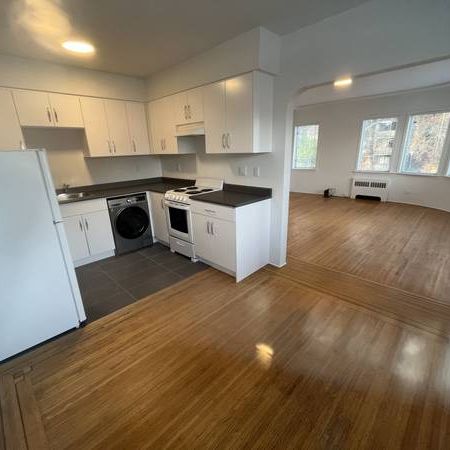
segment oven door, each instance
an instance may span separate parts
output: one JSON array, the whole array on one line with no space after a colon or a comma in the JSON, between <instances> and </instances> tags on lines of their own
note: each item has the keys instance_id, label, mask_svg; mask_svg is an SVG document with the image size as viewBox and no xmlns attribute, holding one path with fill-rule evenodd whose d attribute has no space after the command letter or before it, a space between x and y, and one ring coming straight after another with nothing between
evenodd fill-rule
<instances>
[{"instance_id":1,"label":"oven door","mask_svg":"<svg viewBox=\"0 0 450 450\"><path fill-rule=\"evenodd\" d=\"M190 206L167 200L165 202L165 207L166 217L169 235L183 240L188 242L193 243L192 234L192 221L191 217Z\"/></svg>"}]
</instances>

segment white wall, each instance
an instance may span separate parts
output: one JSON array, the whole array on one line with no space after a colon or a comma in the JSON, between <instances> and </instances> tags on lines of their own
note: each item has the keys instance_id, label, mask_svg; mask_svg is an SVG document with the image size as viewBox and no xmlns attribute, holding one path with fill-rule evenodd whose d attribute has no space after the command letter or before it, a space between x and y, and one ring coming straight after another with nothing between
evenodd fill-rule
<instances>
[{"instance_id":1,"label":"white wall","mask_svg":"<svg viewBox=\"0 0 450 450\"><path fill-rule=\"evenodd\" d=\"M297 192L320 193L327 187L336 187L338 195L348 196L352 177L357 176L386 178L391 181L389 201L410 203L443 209L450 211L450 178L396 174L379 174L355 173L361 126L364 119L376 116L392 117L396 115L400 119L397 135L400 138L405 127L408 113L444 110L450 111L450 86L430 88L397 94L367 98L347 100L302 107L295 112L294 124L319 123L318 159L316 170L292 170L291 181L291 191ZM395 148L398 157L401 145ZM394 161L392 171L397 169ZM397 144L402 143L397 138Z\"/></svg>"},{"instance_id":2,"label":"white wall","mask_svg":"<svg viewBox=\"0 0 450 450\"><path fill-rule=\"evenodd\" d=\"M84 130L31 128L26 128L23 133L28 148L46 148L51 172L56 187L61 187L64 183L73 186L80 186L161 176L159 157L155 156L141 156L94 158L84 158L83 150L85 145Z\"/></svg>"},{"instance_id":3,"label":"white wall","mask_svg":"<svg viewBox=\"0 0 450 450\"><path fill-rule=\"evenodd\" d=\"M56 64L11 56L0 55L0 86L48 91L80 95L141 101L146 100L146 85L143 79L98 71Z\"/></svg>"}]
</instances>

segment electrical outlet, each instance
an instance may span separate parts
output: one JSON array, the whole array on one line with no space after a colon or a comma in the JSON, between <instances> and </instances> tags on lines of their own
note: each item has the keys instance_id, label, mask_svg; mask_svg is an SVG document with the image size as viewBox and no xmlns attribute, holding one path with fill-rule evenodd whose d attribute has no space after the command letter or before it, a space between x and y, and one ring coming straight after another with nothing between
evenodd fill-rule
<instances>
[{"instance_id":1,"label":"electrical outlet","mask_svg":"<svg viewBox=\"0 0 450 450\"><path fill-rule=\"evenodd\" d=\"M242 176L247 176L247 166L240 166L239 169L239 175Z\"/></svg>"},{"instance_id":2,"label":"electrical outlet","mask_svg":"<svg viewBox=\"0 0 450 450\"><path fill-rule=\"evenodd\" d=\"M257 166L253 168L253 173L254 177L260 177L260 168L261 167Z\"/></svg>"}]
</instances>

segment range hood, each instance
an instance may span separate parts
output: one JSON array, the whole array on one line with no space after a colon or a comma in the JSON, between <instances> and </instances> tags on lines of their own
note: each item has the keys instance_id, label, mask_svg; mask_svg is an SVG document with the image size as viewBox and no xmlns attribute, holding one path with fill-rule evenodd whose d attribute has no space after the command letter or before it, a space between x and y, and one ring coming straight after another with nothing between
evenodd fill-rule
<instances>
[{"instance_id":1,"label":"range hood","mask_svg":"<svg viewBox=\"0 0 450 450\"><path fill-rule=\"evenodd\" d=\"M177 125L176 128L176 136L179 137L188 136L192 136L205 135L205 133L204 122L197 122L188 124L181 125Z\"/></svg>"}]
</instances>

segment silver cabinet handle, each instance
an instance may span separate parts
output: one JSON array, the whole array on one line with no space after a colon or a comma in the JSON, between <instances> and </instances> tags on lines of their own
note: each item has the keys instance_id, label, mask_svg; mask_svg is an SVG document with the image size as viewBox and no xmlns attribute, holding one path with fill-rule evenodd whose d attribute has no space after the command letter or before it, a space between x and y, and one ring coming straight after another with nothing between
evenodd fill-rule
<instances>
[{"instance_id":1,"label":"silver cabinet handle","mask_svg":"<svg viewBox=\"0 0 450 450\"><path fill-rule=\"evenodd\" d=\"M225 149L225 135L223 132L222 137L222 148Z\"/></svg>"},{"instance_id":2,"label":"silver cabinet handle","mask_svg":"<svg viewBox=\"0 0 450 450\"><path fill-rule=\"evenodd\" d=\"M58 124L59 121L57 112L55 108L53 108L55 119Z\"/></svg>"},{"instance_id":3,"label":"silver cabinet handle","mask_svg":"<svg viewBox=\"0 0 450 450\"><path fill-rule=\"evenodd\" d=\"M132 140L133 149L136 154L137 149L136 151L136 143L134 137Z\"/></svg>"},{"instance_id":4,"label":"silver cabinet handle","mask_svg":"<svg viewBox=\"0 0 450 450\"><path fill-rule=\"evenodd\" d=\"M116 145L114 139L112 142L113 148L113 152L116 153Z\"/></svg>"},{"instance_id":5,"label":"silver cabinet handle","mask_svg":"<svg viewBox=\"0 0 450 450\"><path fill-rule=\"evenodd\" d=\"M112 153L111 144L110 140L107 140L108 147L109 151L109 153Z\"/></svg>"},{"instance_id":6,"label":"silver cabinet handle","mask_svg":"<svg viewBox=\"0 0 450 450\"><path fill-rule=\"evenodd\" d=\"M210 234L210 223L211 222L207 221L207 233Z\"/></svg>"},{"instance_id":7,"label":"silver cabinet handle","mask_svg":"<svg viewBox=\"0 0 450 450\"><path fill-rule=\"evenodd\" d=\"M52 123L51 113L49 107L46 108L47 112L48 121L51 123Z\"/></svg>"},{"instance_id":8,"label":"silver cabinet handle","mask_svg":"<svg viewBox=\"0 0 450 450\"><path fill-rule=\"evenodd\" d=\"M192 118L191 109L191 105L188 105L188 118L190 119Z\"/></svg>"},{"instance_id":9,"label":"silver cabinet handle","mask_svg":"<svg viewBox=\"0 0 450 450\"><path fill-rule=\"evenodd\" d=\"M212 221L210 226L211 234L211 235L215 235L214 230L214 224Z\"/></svg>"},{"instance_id":10,"label":"silver cabinet handle","mask_svg":"<svg viewBox=\"0 0 450 450\"><path fill-rule=\"evenodd\" d=\"M90 229L89 228L87 219L85 217L85 222L86 230Z\"/></svg>"},{"instance_id":11,"label":"silver cabinet handle","mask_svg":"<svg viewBox=\"0 0 450 450\"><path fill-rule=\"evenodd\" d=\"M184 115L186 121L188 118L187 109L187 105L184 105Z\"/></svg>"},{"instance_id":12,"label":"silver cabinet handle","mask_svg":"<svg viewBox=\"0 0 450 450\"><path fill-rule=\"evenodd\" d=\"M83 227L81 219L79 221L79 226L81 231L83 231Z\"/></svg>"},{"instance_id":13,"label":"silver cabinet handle","mask_svg":"<svg viewBox=\"0 0 450 450\"><path fill-rule=\"evenodd\" d=\"M226 141L227 148L230 149L231 143L231 138L230 133L227 133L226 136L227 136Z\"/></svg>"}]
</instances>

